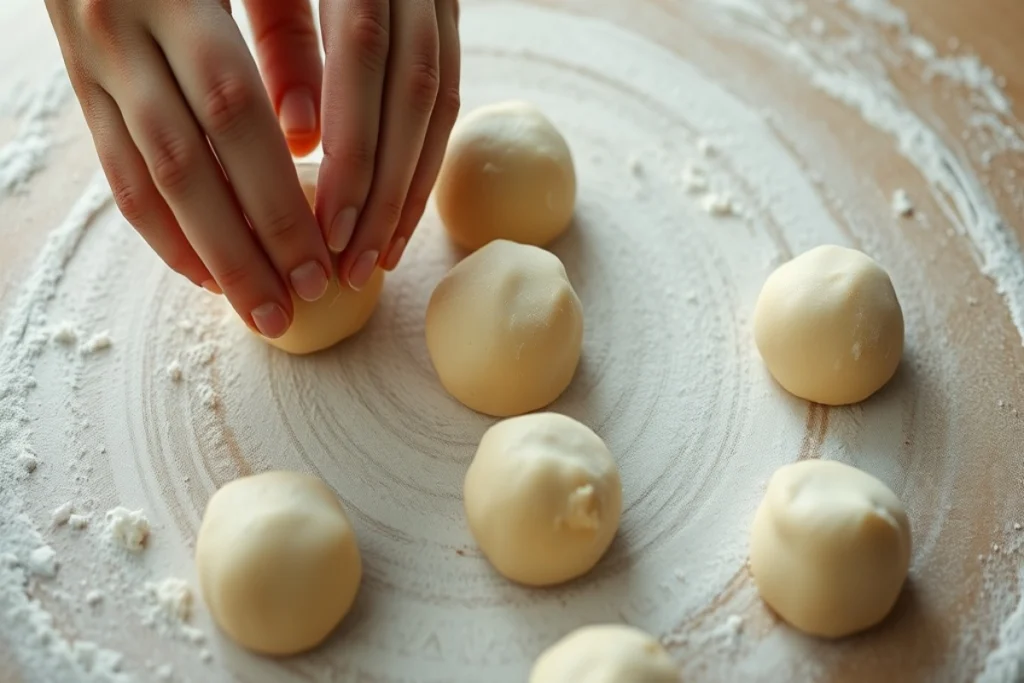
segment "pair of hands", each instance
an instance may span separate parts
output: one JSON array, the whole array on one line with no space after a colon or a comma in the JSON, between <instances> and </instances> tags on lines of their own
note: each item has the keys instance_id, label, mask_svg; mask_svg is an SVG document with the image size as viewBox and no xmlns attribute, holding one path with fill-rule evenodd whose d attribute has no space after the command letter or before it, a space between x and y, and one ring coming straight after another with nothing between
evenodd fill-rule
<instances>
[{"instance_id":1,"label":"pair of hands","mask_svg":"<svg viewBox=\"0 0 1024 683\"><path fill-rule=\"evenodd\" d=\"M459 107L460 59L457 0L320 0L320 21L326 58L322 61L310 0L245 0L256 41L258 69L231 14L230 0L46 0L46 6L117 207L169 267L205 289L224 294L245 322L269 338L285 334L293 316L292 293L309 302L324 296L332 273L357 290L367 282L377 266L393 270L427 205ZM309 208L297 178L292 156L310 153L322 139L324 156L319 177L315 214Z\"/></svg>"}]
</instances>

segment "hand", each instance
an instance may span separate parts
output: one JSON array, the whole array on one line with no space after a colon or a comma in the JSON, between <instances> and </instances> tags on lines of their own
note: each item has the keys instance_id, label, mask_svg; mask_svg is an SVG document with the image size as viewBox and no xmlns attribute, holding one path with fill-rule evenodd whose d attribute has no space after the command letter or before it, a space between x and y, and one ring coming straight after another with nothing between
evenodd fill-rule
<instances>
[{"instance_id":1,"label":"hand","mask_svg":"<svg viewBox=\"0 0 1024 683\"><path fill-rule=\"evenodd\" d=\"M460 57L457 0L321 0L320 17L326 55L322 107L323 151L318 187L330 189L318 194L316 212L331 251L339 254L338 273L355 290L365 285L377 264L391 271L397 264L424 210L441 165L447 142L459 110Z\"/></svg>"},{"instance_id":2,"label":"hand","mask_svg":"<svg viewBox=\"0 0 1024 683\"><path fill-rule=\"evenodd\" d=\"M245 321L267 337L279 337L290 325L293 309L288 284L302 299L316 300L325 293L332 262L322 235L301 191L288 147L256 67L225 2L205 0L45 0L72 82L92 133L100 160L120 211L170 267L197 284L224 294ZM268 37L262 47L264 57L288 52L290 35L264 24L255 27ZM299 40L289 58L292 69L320 64L318 51ZM305 15L313 26L308 3L250 1L266 10L257 18L273 19L272 5L306 6ZM301 103L284 107L293 124L310 110ZM309 75L309 92L316 101L319 73ZM276 88L283 77L272 70L267 79ZM336 183L340 172L335 164L328 177ZM315 121L304 137L316 137ZM340 131L347 120L331 124ZM350 3L333 3L340 10ZM300 11L292 21L303 22ZM292 136L295 145L306 143Z\"/></svg>"}]
</instances>

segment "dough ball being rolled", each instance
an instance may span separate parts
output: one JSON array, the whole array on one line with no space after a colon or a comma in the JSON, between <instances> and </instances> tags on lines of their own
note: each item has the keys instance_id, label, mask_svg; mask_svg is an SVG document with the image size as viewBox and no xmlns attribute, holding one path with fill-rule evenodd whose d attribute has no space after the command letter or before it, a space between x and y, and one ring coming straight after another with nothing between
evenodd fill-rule
<instances>
[{"instance_id":1,"label":"dough ball being rolled","mask_svg":"<svg viewBox=\"0 0 1024 683\"><path fill-rule=\"evenodd\" d=\"M502 417L525 413L545 407L561 395L571 381L580 358L583 329L582 307L559 258L542 249L498 239L461 261L438 283L429 302L426 315L426 341L431 360L445 389L466 406L481 413Z\"/></svg>"},{"instance_id":2,"label":"dough ball being rolled","mask_svg":"<svg viewBox=\"0 0 1024 683\"><path fill-rule=\"evenodd\" d=\"M762 599L784 620L807 634L833 638L856 633L878 624L892 610L907 576L911 554L911 530L904 506L891 490L874 477L855 468L833 461L807 460L781 467L771 478L753 523L749 566Z\"/></svg>"},{"instance_id":3,"label":"dough ball being rolled","mask_svg":"<svg viewBox=\"0 0 1024 683\"><path fill-rule=\"evenodd\" d=\"M681 683L680 671L661 644L645 632L630 626L608 624L583 627L572 632L542 653L535 663L528 683Z\"/></svg>"},{"instance_id":4,"label":"dough ball being rolled","mask_svg":"<svg viewBox=\"0 0 1024 683\"><path fill-rule=\"evenodd\" d=\"M895 373L902 356L904 337L904 318L890 278L882 266L860 251L826 244L809 250L776 269L765 282L756 305L754 316L755 341L768 370L783 388L800 398L827 405L843 405L863 401L884 386Z\"/></svg>"},{"instance_id":5,"label":"dough ball being rolled","mask_svg":"<svg viewBox=\"0 0 1024 683\"><path fill-rule=\"evenodd\" d=\"M384 281L384 271L378 268L359 293L340 283L335 275L331 278L327 293L316 302L307 302L293 295L294 316L292 325L282 337L265 340L270 344L289 353L297 355L309 354L326 349L359 332L369 320L377 305ZM319 164L302 162L296 165L301 184L311 207L314 205Z\"/></svg>"},{"instance_id":6,"label":"dough ball being rolled","mask_svg":"<svg viewBox=\"0 0 1024 683\"><path fill-rule=\"evenodd\" d=\"M464 481L464 503L469 527L481 550L499 573L516 582L534 586L555 585L588 573L606 552L618 529L622 505L621 483L617 465L601 438L583 424L561 414L541 413L507 419L491 427L483 437Z\"/></svg>"},{"instance_id":7,"label":"dough ball being rolled","mask_svg":"<svg viewBox=\"0 0 1024 683\"><path fill-rule=\"evenodd\" d=\"M324 640L350 610L361 580L362 566L356 537L339 500L328 486L315 477L293 472L270 472L238 479L219 489L211 498L206 509L196 543L196 562L202 594L214 620L232 640L251 650L270 655L289 655L311 649Z\"/></svg>"},{"instance_id":8,"label":"dough ball being rolled","mask_svg":"<svg viewBox=\"0 0 1024 683\"><path fill-rule=\"evenodd\" d=\"M513 101L484 106L470 113L454 127L434 194L440 216L452 240L467 250L476 250L494 239L504 239L543 247L560 235L570 224L575 207L576 181L572 157L566 141L550 120L531 104Z\"/></svg>"}]
</instances>

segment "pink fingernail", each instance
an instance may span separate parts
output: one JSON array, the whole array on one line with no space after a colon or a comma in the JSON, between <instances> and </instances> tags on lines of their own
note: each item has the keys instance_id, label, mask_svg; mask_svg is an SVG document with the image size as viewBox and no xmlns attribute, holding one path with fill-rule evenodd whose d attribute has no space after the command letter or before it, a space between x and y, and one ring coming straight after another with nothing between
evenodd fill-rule
<instances>
[{"instance_id":1,"label":"pink fingernail","mask_svg":"<svg viewBox=\"0 0 1024 683\"><path fill-rule=\"evenodd\" d=\"M317 117L314 99L308 89L301 87L290 90L281 101L279 115L282 129L287 137L300 137L307 136L315 132L317 124Z\"/></svg>"},{"instance_id":2,"label":"pink fingernail","mask_svg":"<svg viewBox=\"0 0 1024 683\"><path fill-rule=\"evenodd\" d=\"M294 269L289 276L295 293L303 300L309 302L314 302L322 298L328 288L328 278L322 266L313 260Z\"/></svg>"},{"instance_id":3,"label":"pink fingernail","mask_svg":"<svg viewBox=\"0 0 1024 683\"><path fill-rule=\"evenodd\" d=\"M345 250L349 242L354 231L358 213L354 207L349 207L344 209L337 215L328 236L328 247L335 253L340 253Z\"/></svg>"},{"instance_id":4,"label":"pink fingernail","mask_svg":"<svg viewBox=\"0 0 1024 683\"><path fill-rule=\"evenodd\" d=\"M391 271L397 266L404 252L408 240L404 237L400 237L394 241L387 254L384 265L385 270Z\"/></svg>"},{"instance_id":5,"label":"pink fingernail","mask_svg":"<svg viewBox=\"0 0 1024 683\"><path fill-rule=\"evenodd\" d=\"M359 291L364 287L371 277L376 267L379 256L379 251L375 250L369 250L360 255L353 265L349 273L349 285L354 291Z\"/></svg>"},{"instance_id":6,"label":"pink fingernail","mask_svg":"<svg viewBox=\"0 0 1024 683\"><path fill-rule=\"evenodd\" d=\"M259 306L251 311L254 324L262 335L271 339L282 337L289 327L289 322L286 313L278 304L272 302Z\"/></svg>"}]
</instances>

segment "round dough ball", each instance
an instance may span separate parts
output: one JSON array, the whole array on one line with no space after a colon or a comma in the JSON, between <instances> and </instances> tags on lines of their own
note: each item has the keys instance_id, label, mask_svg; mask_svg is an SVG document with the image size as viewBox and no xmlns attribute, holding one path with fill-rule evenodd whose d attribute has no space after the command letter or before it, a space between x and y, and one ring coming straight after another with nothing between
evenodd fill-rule
<instances>
[{"instance_id":1,"label":"round dough ball","mask_svg":"<svg viewBox=\"0 0 1024 683\"><path fill-rule=\"evenodd\" d=\"M680 683L680 670L659 642L645 632L629 626L608 624L583 627L572 632L547 650L535 661L528 683Z\"/></svg>"},{"instance_id":2,"label":"round dough ball","mask_svg":"<svg viewBox=\"0 0 1024 683\"><path fill-rule=\"evenodd\" d=\"M807 460L781 467L771 478L753 524L749 566L762 599L789 624L809 634L833 638L853 634L879 623L891 611L907 576L911 553L911 533L906 511L896 495L876 478L855 468L833 461Z\"/></svg>"},{"instance_id":3,"label":"round dough ball","mask_svg":"<svg viewBox=\"0 0 1024 683\"><path fill-rule=\"evenodd\" d=\"M828 405L843 405L862 401L884 386L895 373L902 356L904 337L904 318L890 278L881 266L862 252L837 246L826 245L811 249L776 269L763 286L754 312L754 331L756 343L768 370L783 388L800 398Z\"/></svg>"},{"instance_id":4,"label":"round dough ball","mask_svg":"<svg viewBox=\"0 0 1024 683\"><path fill-rule=\"evenodd\" d=\"M483 553L499 573L516 582L534 586L554 585L579 577L594 567L609 547L617 531L622 507L620 476L615 461L601 438L583 424L561 414L541 413L507 419L491 427L484 435L464 480L464 502L469 528Z\"/></svg>"},{"instance_id":5,"label":"round dough ball","mask_svg":"<svg viewBox=\"0 0 1024 683\"><path fill-rule=\"evenodd\" d=\"M322 642L345 616L355 599L363 571L355 534L337 497L322 481L308 475L291 472L270 472L238 479L217 490L207 506L196 543L196 562L202 594L215 621L236 643L256 652L274 655L288 655L308 650Z\"/></svg>"},{"instance_id":6,"label":"round dough ball","mask_svg":"<svg viewBox=\"0 0 1024 683\"><path fill-rule=\"evenodd\" d=\"M439 214L453 241L465 249L475 250L495 239L504 239L539 246L548 244L566 230L573 216L576 192L576 179L571 153L565 140L549 119L535 107L523 102L505 102L477 108L455 126L436 186L435 195Z\"/></svg>"},{"instance_id":7,"label":"round dough ball","mask_svg":"<svg viewBox=\"0 0 1024 683\"><path fill-rule=\"evenodd\" d=\"M489 415L503 417L541 409L557 399L571 382L580 358L583 329L582 306L559 259L543 249L498 239L461 261L439 282L429 301L426 316L426 340L431 359L444 388L467 407Z\"/></svg>"},{"instance_id":8,"label":"round dough ball","mask_svg":"<svg viewBox=\"0 0 1024 683\"><path fill-rule=\"evenodd\" d=\"M376 307L384 282L384 271L378 268L361 291L357 292L349 287L341 285L335 275L330 281L327 293L316 302L307 302L293 295L294 316L292 325L284 335L276 339L265 339L268 343L291 354L301 355L317 352L330 347L360 331L370 318ZM314 203L319 164L303 162L296 165L301 184L311 207Z\"/></svg>"}]
</instances>

